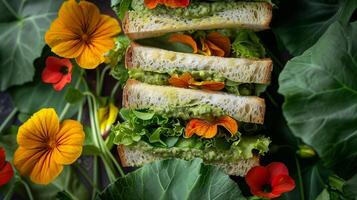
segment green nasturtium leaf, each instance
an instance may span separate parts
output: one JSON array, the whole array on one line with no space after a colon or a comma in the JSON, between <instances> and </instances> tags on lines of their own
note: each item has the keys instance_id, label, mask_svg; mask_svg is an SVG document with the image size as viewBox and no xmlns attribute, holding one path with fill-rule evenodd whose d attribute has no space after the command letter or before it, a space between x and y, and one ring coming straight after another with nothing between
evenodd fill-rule
<instances>
[{"instance_id":1,"label":"green nasturtium leaf","mask_svg":"<svg viewBox=\"0 0 357 200\"><path fill-rule=\"evenodd\" d=\"M38 0L34 1L16 0L2 0L0 3L0 80L0 91L3 91L12 86L22 84L33 80L35 69L33 66L34 59L40 56L42 48L45 44L44 37L45 33L50 25L52 20L57 16L57 12L62 2L61 0Z\"/></svg>"},{"instance_id":2,"label":"green nasturtium leaf","mask_svg":"<svg viewBox=\"0 0 357 200\"><path fill-rule=\"evenodd\" d=\"M283 43L284 45L291 54L296 56L301 54L317 42L320 37L328 28L331 24L339 20L345 24L347 24L352 14L357 8L357 0L286 0L284 1L280 1L279 8L282 15L278 17L278 20L282 21L279 26L273 29L277 36Z\"/></svg>"},{"instance_id":3,"label":"green nasturtium leaf","mask_svg":"<svg viewBox=\"0 0 357 200\"><path fill-rule=\"evenodd\" d=\"M114 199L117 200L123 199L128 200L135 200L139 199L146 200L159 199L182 200L195 200L199 199L212 200L214 199L219 200L224 200L237 199L244 200L245 198L242 194L237 184L216 167L203 165L201 159L195 159L191 161L187 161L176 159L170 159L172 160L157 161L147 165L133 172L122 178L120 178L115 182L107 187L103 192L97 195L97 200L103 199L108 200Z\"/></svg>"},{"instance_id":4,"label":"green nasturtium leaf","mask_svg":"<svg viewBox=\"0 0 357 200\"><path fill-rule=\"evenodd\" d=\"M279 92L285 96L285 102L283 106L284 115L292 132L295 136L300 138L307 144L315 149L326 166L333 169L340 176L344 178L351 176L356 168L357 156L357 88L357 22L352 23L345 27L337 22L330 27L317 43L302 55L289 61L279 78Z\"/></svg>"}]
</instances>

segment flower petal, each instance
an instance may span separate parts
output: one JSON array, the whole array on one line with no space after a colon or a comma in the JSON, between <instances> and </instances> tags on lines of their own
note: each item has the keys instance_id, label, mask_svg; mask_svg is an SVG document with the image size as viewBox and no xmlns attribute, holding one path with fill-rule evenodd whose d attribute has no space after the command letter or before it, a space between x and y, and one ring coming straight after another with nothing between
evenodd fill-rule
<instances>
[{"instance_id":1,"label":"flower petal","mask_svg":"<svg viewBox=\"0 0 357 200\"><path fill-rule=\"evenodd\" d=\"M92 35L93 39L99 39L101 40L106 39L112 42L114 46L114 42L115 44L113 37L120 33L121 31L121 29L119 23L116 19L106 15L100 15L100 19L95 30Z\"/></svg>"},{"instance_id":2,"label":"flower petal","mask_svg":"<svg viewBox=\"0 0 357 200\"><path fill-rule=\"evenodd\" d=\"M205 81L199 82L194 81L190 83L192 84L190 85L199 86L200 86L200 88L208 90L212 90L216 91L224 89L225 85L224 82L209 81Z\"/></svg>"},{"instance_id":3,"label":"flower petal","mask_svg":"<svg viewBox=\"0 0 357 200\"><path fill-rule=\"evenodd\" d=\"M188 0L164 0L164 5L171 8L180 8L187 7L189 5L190 1Z\"/></svg>"},{"instance_id":4,"label":"flower petal","mask_svg":"<svg viewBox=\"0 0 357 200\"><path fill-rule=\"evenodd\" d=\"M41 156L45 154L46 153L46 149L40 149L42 148L34 149L36 148L28 149L24 148L20 146L15 152L13 161L14 163L15 168L18 170L21 175L26 176L30 175L33 169L36 164L40 160Z\"/></svg>"},{"instance_id":5,"label":"flower petal","mask_svg":"<svg viewBox=\"0 0 357 200\"><path fill-rule=\"evenodd\" d=\"M203 38L201 37L200 39L202 52L201 52L203 55L210 56L212 55L210 48L208 46L207 41Z\"/></svg>"},{"instance_id":6,"label":"flower petal","mask_svg":"<svg viewBox=\"0 0 357 200\"><path fill-rule=\"evenodd\" d=\"M67 67L67 68L70 74L71 73L72 67L72 65L69 59L61 59L53 56L49 56L46 60L46 66L42 73L42 81L46 83L58 83L63 77L64 76L60 69L63 67Z\"/></svg>"},{"instance_id":7,"label":"flower petal","mask_svg":"<svg viewBox=\"0 0 357 200\"><path fill-rule=\"evenodd\" d=\"M188 88L189 86L189 82L194 80L193 79L193 78L190 73L185 73L180 76L179 76L176 74L173 75L169 78L168 83L169 81L170 85L172 85L176 87Z\"/></svg>"},{"instance_id":8,"label":"flower petal","mask_svg":"<svg viewBox=\"0 0 357 200\"><path fill-rule=\"evenodd\" d=\"M262 190L264 185L269 184L269 181L270 177L269 172L265 167L261 166L257 166L252 168L251 168L248 172L245 177L245 180L250 189L250 190L253 195L257 195L257 196L263 192Z\"/></svg>"},{"instance_id":9,"label":"flower petal","mask_svg":"<svg viewBox=\"0 0 357 200\"><path fill-rule=\"evenodd\" d=\"M61 173L63 169L63 165L61 165L57 164L54 160L54 156L53 156L51 151L46 151L39 159L36 163L30 175L30 179L35 183L39 184L43 184L45 185L51 182Z\"/></svg>"},{"instance_id":10,"label":"flower petal","mask_svg":"<svg viewBox=\"0 0 357 200\"><path fill-rule=\"evenodd\" d=\"M83 129L83 127L78 121L72 120L64 120L61 125L61 126L60 130L56 136L56 140L57 146L53 151L53 157L54 161L58 164L63 164L67 165L72 163L76 161L81 154L85 136Z\"/></svg>"},{"instance_id":11,"label":"flower petal","mask_svg":"<svg viewBox=\"0 0 357 200\"><path fill-rule=\"evenodd\" d=\"M57 83L53 84L53 88L57 91L61 91L65 86L67 84L71 82L71 74L66 74L68 75L64 75L62 79Z\"/></svg>"},{"instance_id":12,"label":"flower petal","mask_svg":"<svg viewBox=\"0 0 357 200\"><path fill-rule=\"evenodd\" d=\"M231 47L230 39L227 37L218 32L212 32L207 35L207 39L212 43L217 46L224 51L224 56L228 56L230 55Z\"/></svg>"},{"instance_id":13,"label":"flower petal","mask_svg":"<svg viewBox=\"0 0 357 200\"><path fill-rule=\"evenodd\" d=\"M217 133L217 125L213 124L201 119L191 119L186 126L185 131L185 136L189 138L190 137L194 134L201 136L204 138L213 138Z\"/></svg>"},{"instance_id":14,"label":"flower petal","mask_svg":"<svg viewBox=\"0 0 357 200\"><path fill-rule=\"evenodd\" d=\"M195 41L192 37L193 36L182 34L173 34L169 37L168 41L173 43L176 42L182 43L188 45L193 49L193 53L197 53L198 51L197 47L197 43Z\"/></svg>"},{"instance_id":15,"label":"flower petal","mask_svg":"<svg viewBox=\"0 0 357 200\"><path fill-rule=\"evenodd\" d=\"M81 19L81 24L76 27L81 27L83 32L80 34L87 33L85 34L91 35L95 32L98 27L98 23L99 23L101 18L100 11L96 5L95 4L88 1L80 1L78 5L79 5L81 13L82 18ZM79 17L78 14L77 17Z\"/></svg>"},{"instance_id":16,"label":"flower petal","mask_svg":"<svg viewBox=\"0 0 357 200\"><path fill-rule=\"evenodd\" d=\"M295 182L290 176L286 175L277 175L279 176L275 176L272 180L271 186L272 188L272 193L280 196L283 193L288 192L294 189L295 187Z\"/></svg>"},{"instance_id":17,"label":"flower petal","mask_svg":"<svg viewBox=\"0 0 357 200\"><path fill-rule=\"evenodd\" d=\"M289 175L288 169L285 165L284 163L278 162L273 162L266 166L266 167L269 172L271 176L270 182L272 182L272 180L276 177L280 175Z\"/></svg>"},{"instance_id":18,"label":"flower petal","mask_svg":"<svg viewBox=\"0 0 357 200\"><path fill-rule=\"evenodd\" d=\"M14 175L14 172L12 167L10 163L8 162L7 162L3 165L0 166L3 168L0 168L0 187L4 185L10 181Z\"/></svg>"},{"instance_id":19,"label":"flower petal","mask_svg":"<svg viewBox=\"0 0 357 200\"><path fill-rule=\"evenodd\" d=\"M4 159L6 158L5 153L5 149L2 147L0 147L0 169L2 165L3 166L4 165L6 160Z\"/></svg>"},{"instance_id":20,"label":"flower petal","mask_svg":"<svg viewBox=\"0 0 357 200\"><path fill-rule=\"evenodd\" d=\"M217 121L216 119L216 124L222 126L228 130L231 134L232 136L236 134L238 131L238 126L237 121L232 118L228 116L222 116L224 117L220 117Z\"/></svg>"},{"instance_id":21,"label":"flower petal","mask_svg":"<svg viewBox=\"0 0 357 200\"><path fill-rule=\"evenodd\" d=\"M208 40L207 39L206 43L209 49L210 49L211 55L215 56L224 57L225 53L224 50L223 50L219 47L213 43Z\"/></svg>"},{"instance_id":22,"label":"flower petal","mask_svg":"<svg viewBox=\"0 0 357 200\"><path fill-rule=\"evenodd\" d=\"M87 69L93 69L95 68L105 60L104 56L96 53L95 48L94 46L90 45L86 45L81 55L79 55L76 59L77 63L81 66L80 67Z\"/></svg>"},{"instance_id":23,"label":"flower petal","mask_svg":"<svg viewBox=\"0 0 357 200\"><path fill-rule=\"evenodd\" d=\"M49 139L54 138L57 133L59 129L59 120L57 114L53 108L49 108L47 109L42 109L34 114L33 116L22 125L19 128L17 137L17 141L19 145L24 147L28 149L33 149L31 148L37 149L40 147L44 146Z\"/></svg>"},{"instance_id":24,"label":"flower petal","mask_svg":"<svg viewBox=\"0 0 357 200\"><path fill-rule=\"evenodd\" d=\"M144 3L147 8L152 9L156 7L160 2L161 4L161 1L159 0L144 0Z\"/></svg>"}]
</instances>

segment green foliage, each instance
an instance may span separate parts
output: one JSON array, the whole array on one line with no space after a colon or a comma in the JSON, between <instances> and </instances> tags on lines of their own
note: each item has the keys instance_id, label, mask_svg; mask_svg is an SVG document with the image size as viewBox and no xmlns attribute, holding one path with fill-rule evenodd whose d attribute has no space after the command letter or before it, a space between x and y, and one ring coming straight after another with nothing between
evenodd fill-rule
<instances>
[{"instance_id":1,"label":"green foliage","mask_svg":"<svg viewBox=\"0 0 357 200\"><path fill-rule=\"evenodd\" d=\"M71 87L69 87L66 92L65 96L65 100L69 103L72 104L77 103L83 100L84 96L81 92L81 91L75 88Z\"/></svg>"},{"instance_id":2,"label":"green foliage","mask_svg":"<svg viewBox=\"0 0 357 200\"><path fill-rule=\"evenodd\" d=\"M100 155L101 151L100 150L94 143L94 141L92 131L88 126L84 126L85 138L84 144L83 147L82 155Z\"/></svg>"},{"instance_id":3,"label":"green foliage","mask_svg":"<svg viewBox=\"0 0 357 200\"><path fill-rule=\"evenodd\" d=\"M344 24L347 24L352 14L357 7L357 0L288 0L284 1L280 1L279 7L282 13L278 20L282 21L279 26L273 29L277 36L283 43L286 49L293 55L301 55L306 50L317 42L330 25L339 20Z\"/></svg>"},{"instance_id":4,"label":"green foliage","mask_svg":"<svg viewBox=\"0 0 357 200\"><path fill-rule=\"evenodd\" d=\"M49 199L47 200L57 199L57 195L60 195L60 197L64 197L63 192L65 192L67 198L68 196L72 197L77 197L82 200L90 199L90 194L88 190L80 179L77 171L71 166L65 166L62 172L59 177L49 184L44 186L45 185L41 185L33 184L29 179L28 182L34 197L34 199ZM61 192L63 194L57 194Z\"/></svg>"},{"instance_id":5,"label":"green foliage","mask_svg":"<svg viewBox=\"0 0 357 200\"><path fill-rule=\"evenodd\" d=\"M111 73L112 76L119 81L121 87L125 87L124 86L129 77L129 75L128 71L125 67L125 62L124 57L126 50L130 43L130 40L124 35L119 35L116 39L115 44L115 48L108 53L107 57L112 68Z\"/></svg>"},{"instance_id":6,"label":"green foliage","mask_svg":"<svg viewBox=\"0 0 357 200\"><path fill-rule=\"evenodd\" d=\"M35 60L36 74L34 81L20 86L12 87L9 91L13 102L16 107L20 112L27 115L31 115L39 110L43 108L53 107L56 111L59 116L64 109L67 103L65 99L73 100L73 96L69 99L69 94L74 93L68 90L74 89L78 90L82 90L84 87L80 80L80 76L81 76L79 67L75 65L72 71L72 82L66 86L62 91L55 91L51 84L47 84L42 82L40 75L43 69L45 64L45 60L50 53L48 52L49 48L45 48L43 54L41 58ZM67 118L71 117L78 111L79 107L82 103L83 98L80 98L71 104L65 117Z\"/></svg>"},{"instance_id":7,"label":"green foliage","mask_svg":"<svg viewBox=\"0 0 357 200\"><path fill-rule=\"evenodd\" d=\"M170 137L177 137L182 135L184 131L184 127L181 122L177 119L173 119L163 115L159 115L148 111L142 111L126 109L120 109L120 115L124 118L125 122L119 123L111 129L111 134L115 134L114 143L119 144L129 145L142 139L147 141L152 144L162 146L171 146L163 141Z\"/></svg>"},{"instance_id":8,"label":"green foliage","mask_svg":"<svg viewBox=\"0 0 357 200\"><path fill-rule=\"evenodd\" d=\"M236 33L235 39L231 46L233 53L235 57L252 58L261 58L265 57L266 54L264 46L262 45L258 36L251 30L238 30Z\"/></svg>"},{"instance_id":9,"label":"green foliage","mask_svg":"<svg viewBox=\"0 0 357 200\"><path fill-rule=\"evenodd\" d=\"M141 199L145 200L158 199L185 200L191 200L201 199L210 200L214 199L218 200L222 199L223 200L238 199L243 200L246 198L242 195L238 186L225 174L216 167L203 165L201 159L195 159L191 161L186 161L175 159L169 160L159 161L146 165L137 171L133 172L122 178L120 178L114 183L110 185L101 193L96 196L98 200L102 199L109 200L114 199L118 200L123 199L128 200Z\"/></svg>"},{"instance_id":10,"label":"green foliage","mask_svg":"<svg viewBox=\"0 0 357 200\"><path fill-rule=\"evenodd\" d=\"M117 10L117 14L120 20L123 20L126 12L130 9L132 0L121 0L120 3L118 1L115 5L115 0L112 0L112 7L113 5L114 7L113 2L114 1L115 6L116 10Z\"/></svg>"},{"instance_id":11,"label":"green foliage","mask_svg":"<svg viewBox=\"0 0 357 200\"><path fill-rule=\"evenodd\" d=\"M41 51L44 44L44 36L46 31L50 25L51 21L57 16L57 11L62 2L59 0L40 0L34 1L12 0L4 0L0 2L0 41L0 91L3 91L12 86L22 84L33 80L35 70L33 66L33 60L41 55Z\"/></svg>"},{"instance_id":12,"label":"green foliage","mask_svg":"<svg viewBox=\"0 0 357 200\"><path fill-rule=\"evenodd\" d=\"M293 134L310 146L314 148L326 166L335 170L337 174L345 178L351 176L355 169L355 164L357 160L357 137L356 133L357 109L356 105L357 97L357 86L356 82L357 72L357 42L356 38L357 32L357 22L354 22L344 28L340 23L334 23L326 32L314 46L309 49L301 56L295 58L288 62L279 79L280 86L279 92L285 96L285 102L283 106L284 115Z\"/></svg>"}]
</instances>

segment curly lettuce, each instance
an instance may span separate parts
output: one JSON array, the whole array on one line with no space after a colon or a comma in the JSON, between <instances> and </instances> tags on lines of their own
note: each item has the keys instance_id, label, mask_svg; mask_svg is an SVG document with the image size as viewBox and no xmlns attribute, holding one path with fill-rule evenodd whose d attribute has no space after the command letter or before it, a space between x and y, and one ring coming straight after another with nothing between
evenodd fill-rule
<instances>
[{"instance_id":1,"label":"curly lettuce","mask_svg":"<svg viewBox=\"0 0 357 200\"><path fill-rule=\"evenodd\" d=\"M183 124L179 119L169 118L166 116L153 113L153 112L142 110L121 109L120 114L125 121L125 122L118 124L111 129L112 133L115 134L114 143L119 144L129 145L139 141L143 140L155 146L170 147L175 145L175 137L177 138L184 133L184 128Z\"/></svg>"},{"instance_id":2,"label":"curly lettuce","mask_svg":"<svg viewBox=\"0 0 357 200\"><path fill-rule=\"evenodd\" d=\"M266 53L266 51L264 47L261 43L259 38L254 31L250 30L240 30L236 32L236 35L234 41L231 46L232 50L233 53L235 57L252 58L261 58L265 57Z\"/></svg>"}]
</instances>

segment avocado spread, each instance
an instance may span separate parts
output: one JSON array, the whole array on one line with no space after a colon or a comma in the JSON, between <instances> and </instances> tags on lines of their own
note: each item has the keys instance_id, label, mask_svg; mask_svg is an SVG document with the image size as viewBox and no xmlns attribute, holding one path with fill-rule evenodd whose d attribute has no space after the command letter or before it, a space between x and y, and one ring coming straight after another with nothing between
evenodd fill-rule
<instances>
[{"instance_id":1,"label":"avocado spread","mask_svg":"<svg viewBox=\"0 0 357 200\"><path fill-rule=\"evenodd\" d=\"M160 108L150 107L150 110L156 113L163 114L167 115L168 117L179 118L185 120L191 119L194 118L201 118L220 117L226 114L219 108L206 104L200 104L202 105L196 104L188 104L190 103L183 105L178 105L174 107Z\"/></svg>"},{"instance_id":2,"label":"avocado spread","mask_svg":"<svg viewBox=\"0 0 357 200\"><path fill-rule=\"evenodd\" d=\"M183 17L187 19L192 19L204 17L211 16L219 12L230 9L239 9L245 6L240 2L236 2L232 0L230 1L205 2L199 1L201 2L195 1L190 3L188 7L182 8L174 8L176 9L169 8L163 5L160 5L155 8L150 10L144 6L143 0L133 0L131 6L135 11L144 12L150 12L154 14L168 14L173 15L179 17ZM269 2L269 0L256 0L259 1ZM251 0L244 0L247 1L253 1Z\"/></svg>"},{"instance_id":3,"label":"avocado spread","mask_svg":"<svg viewBox=\"0 0 357 200\"><path fill-rule=\"evenodd\" d=\"M244 96L254 95L255 91L255 84L247 83L238 83L227 79L218 74L207 71L202 70L200 71L189 71L196 81L208 81L225 82L225 86L224 91L232 94ZM137 80L146 83L156 85L169 85L168 81L172 74L178 74L180 75L184 72L175 71L168 73L160 73L156 72L144 71L140 69L129 69L129 78Z\"/></svg>"}]
</instances>

